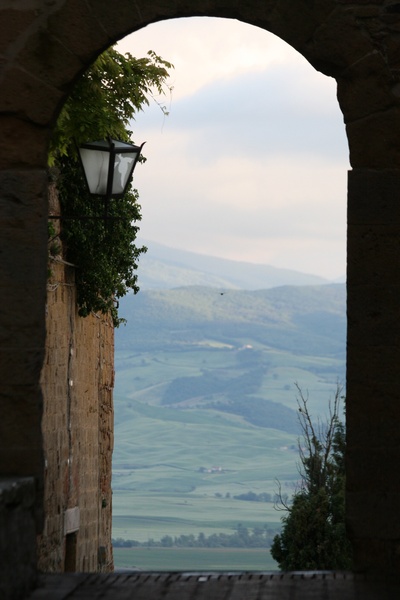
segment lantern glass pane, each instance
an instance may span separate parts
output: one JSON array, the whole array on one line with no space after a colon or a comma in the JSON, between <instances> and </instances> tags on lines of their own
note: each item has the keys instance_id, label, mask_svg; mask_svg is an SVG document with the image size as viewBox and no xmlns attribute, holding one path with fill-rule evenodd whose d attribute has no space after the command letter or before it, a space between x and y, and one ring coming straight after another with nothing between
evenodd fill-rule
<instances>
[{"instance_id":1,"label":"lantern glass pane","mask_svg":"<svg viewBox=\"0 0 400 600\"><path fill-rule=\"evenodd\" d=\"M90 149L80 148L80 152L82 163L84 168L89 190L91 194L105 195L107 191L107 185L109 161L109 153L107 152Z\"/></svg>"},{"instance_id":2,"label":"lantern glass pane","mask_svg":"<svg viewBox=\"0 0 400 600\"><path fill-rule=\"evenodd\" d=\"M112 190L112 194L122 194L126 187L131 176L133 168L135 164L138 153L136 152L131 152L127 153L119 153L115 156L114 171L113 183Z\"/></svg>"}]
</instances>

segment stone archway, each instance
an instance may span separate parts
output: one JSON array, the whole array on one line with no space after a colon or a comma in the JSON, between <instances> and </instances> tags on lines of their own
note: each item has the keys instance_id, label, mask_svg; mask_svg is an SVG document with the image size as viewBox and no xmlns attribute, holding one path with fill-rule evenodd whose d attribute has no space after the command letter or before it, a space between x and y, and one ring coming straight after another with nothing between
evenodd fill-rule
<instances>
[{"instance_id":1,"label":"stone archway","mask_svg":"<svg viewBox=\"0 0 400 600\"><path fill-rule=\"evenodd\" d=\"M355 548L355 568L396 577L400 564L400 526L397 513L400 491L396 471L400 456L398 365L400 361L400 328L397 305L400 253L398 230L400 223L400 145L397 134L400 118L400 50L398 32L400 24L399 3L394 0L382 0L369 4L363 0L349 4L340 0L248 0L240 4L231 0L199 0L168 2L160 0L120 0L117 5L106 0L22 0L18 2L3 2L0 12L1 77L0 112L2 131L0 142L1 235L0 252L2 271L0 308L2 429L1 441L2 475L34 475L39 493L42 485L41 402L39 379L44 350L44 311L46 272L46 159L48 139L59 109L77 77L102 50L125 35L158 20L190 16L217 16L242 20L276 34L300 52L317 69L337 79L338 95L347 130L352 168L349 179L347 420L348 424L348 524ZM37 505L37 521L40 528L40 492Z\"/></svg>"}]
</instances>

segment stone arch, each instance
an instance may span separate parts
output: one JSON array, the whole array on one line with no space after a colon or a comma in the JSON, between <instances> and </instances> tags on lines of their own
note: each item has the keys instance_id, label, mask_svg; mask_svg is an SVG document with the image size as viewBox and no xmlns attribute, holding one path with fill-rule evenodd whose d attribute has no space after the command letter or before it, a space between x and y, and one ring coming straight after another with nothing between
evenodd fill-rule
<instances>
[{"instance_id":1,"label":"stone arch","mask_svg":"<svg viewBox=\"0 0 400 600\"><path fill-rule=\"evenodd\" d=\"M400 568L400 527L397 512L400 489L390 466L400 461L398 365L400 330L397 306L400 254L398 239L400 173L399 112L400 94L399 5L396 0L356 1L349 3L339 0L248 0L239 3L232 0L199 0L167 2L160 0L119 0L117 5L106 0L24 0L2 3L0 24L0 115L2 131L0 142L1 235L0 250L2 269L0 316L2 399L3 413L1 443L3 474L34 475L41 490L42 470L39 375L44 351L44 313L46 270L46 159L48 139L58 111L75 80L103 49L127 34L156 21L179 17L210 16L238 19L273 32L299 51L315 68L337 79L338 97L346 125L353 171L349 180L347 409L348 413L348 520L355 550L357 568L394 574ZM373 447L370 468L364 456ZM40 493L37 518L40 527Z\"/></svg>"},{"instance_id":2,"label":"stone arch","mask_svg":"<svg viewBox=\"0 0 400 600\"><path fill-rule=\"evenodd\" d=\"M308 0L278 2L271 0L265 3L253 0L237 5L231 2L197 0L189 5L182 3L165 6L165 3L123 0L118 5L118 10L104 3L83 7L76 1L68 0L63 2L51 3L36 16L27 11L13 11L14 23L5 36L6 40L16 36L5 52L5 66L3 70L4 110L14 116L24 130L24 138L36 142L34 155L27 149L28 157L22 147L14 158L17 164L45 163L45 156L41 150L58 110L76 78L94 59L104 49L125 35L156 21L179 17L200 16L215 16L237 19L269 31L281 38L297 50L318 70L338 80L338 98L346 121L350 147L352 166L379 166L382 161L382 148L371 144L368 150L359 140L367 134L363 130L379 134L387 121L398 115L400 89L397 48L392 33L398 19L394 6L390 1L372 7L360 1L349 7L337 1L316 0L311 6ZM384 149L394 152L396 144L393 131L389 126L385 131ZM7 28L7 17L3 22L3 30ZM386 120L379 114L386 111Z\"/></svg>"},{"instance_id":3,"label":"stone arch","mask_svg":"<svg viewBox=\"0 0 400 600\"><path fill-rule=\"evenodd\" d=\"M198 0L187 5L138 2L133 5L131 0L120 1L117 10L103 2L90 8L70 0L51 4L36 18L21 10L20 21L12 29L17 40L9 45L3 79L5 94L3 106L23 122L25 139L36 140L36 156L25 156L22 148L15 159L18 164L25 163L31 165L33 160L44 163L45 157L40 149L56 114L74 80L94 59L102 50L127 34L155 21L178 17L196 16L218 16L238 19L271 32L280 37L301 53L314 67L327 75L337 77L339 84L339 100L346 119L349 123L371 115L375 109L389 108L391 98L393 105L398 104L396 94L398 90L393 83L393 71L387 61L390 46L380 41L387 32L383 22L378 31L375 23L377 15L361 6L346 9L341 3L318 0L312 5L306 0L261 3L255 0L237 5L216 0L209 2ZM368 82L375 83L379 72L380 94L368 94ZM363 161L355 147L349 144L356 163ZM391 82L395 93L389 94ZM350 143L353 128L349 126ZM361 128L358 124L355 135Z\"/></svg>"}]
</instances>

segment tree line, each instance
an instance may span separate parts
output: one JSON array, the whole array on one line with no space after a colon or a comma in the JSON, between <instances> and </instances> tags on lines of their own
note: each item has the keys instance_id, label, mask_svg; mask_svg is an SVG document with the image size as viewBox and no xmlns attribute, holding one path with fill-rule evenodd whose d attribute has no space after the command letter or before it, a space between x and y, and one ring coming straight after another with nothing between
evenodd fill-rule
<instances>
[{"instance_id":1,"label":"tree line","mask_svg":"<svg viewBox=\"0 0 400 600\"><path fill-rule=\"evenodd\" d=\"M165 535L159 540L150 539L145 542L140 542L136 540L127 540L120 538L112 539L113 546L127 548L135 547L192 548L264 548L269 549L277 532L277 529L272 529L266 525L263 527L256 527L250 530L239 523L232 534L222 533L215 533L207 536L202 532L196 536L192 534L175 536Z\"/></svg>"},{"instance_id":2,"label":"tree line","mask_svg":"<svg viewBox=\"0 0 400 600\"><path fill-rule=\"evenodd\" d=\"M237 500L243 501L256 502L271 503L276 504L280 502L282 498L282 494L277 493L273 494L267 492L263 492L258 494L249 490L248 492L241 494L231 496L231 495L228 491L223 497L223 493L217 492L214 494L216 498L221 498L225 497L227 499L231 498ZM284 494L284 497L287 501L288 496ZM206 470L204 467L204 471Z\"/></svg>"}]
</instances>

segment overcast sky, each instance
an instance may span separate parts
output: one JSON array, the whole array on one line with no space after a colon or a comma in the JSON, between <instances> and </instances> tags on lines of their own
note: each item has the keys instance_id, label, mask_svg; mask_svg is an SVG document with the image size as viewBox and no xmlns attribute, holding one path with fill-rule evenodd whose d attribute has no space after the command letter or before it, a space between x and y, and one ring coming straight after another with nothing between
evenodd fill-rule
<instances>
[{"instance_id":1,"label":"overcast sky","mask_svg":"<svg viewBox=\"0 0 400 600\"><path fill-rule=\"evenodd\" d=\"M155 103L138 116L133 127L135 143L147 141L144 151L148 161L135 170L134 184L139 190L142 209L141 238L174 247L216 256L294 269L334 279L345 275L346 243L346 187L348 164L348 150L342 116L337 102L335 81L315 71L302 56L281 40L263 30L228 19L190 18L152 24L119 42L119 50L141 57L151 49L176 66L171 75L172 95L162 100L171 113L165 118Z\"/></svg>"}]
</instances>

